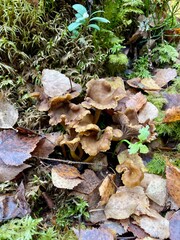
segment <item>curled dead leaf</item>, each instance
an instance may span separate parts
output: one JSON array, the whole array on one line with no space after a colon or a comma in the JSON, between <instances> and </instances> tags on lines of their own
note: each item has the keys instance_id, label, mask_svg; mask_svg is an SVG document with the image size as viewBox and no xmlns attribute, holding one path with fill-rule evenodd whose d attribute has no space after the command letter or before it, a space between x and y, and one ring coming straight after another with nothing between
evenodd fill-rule
<instances>
[{"instance_id":1,"label":"curled dead leaf","mask_svg":"<svg viewBox=\"0 0 180 240\"><path fill-rule=\"evenodd\" d=\"M100 204L103 205L105 205L108 201L111 195L115 193L116 188L114 183L115 179L115 174L110 174L106 176L99 188L99 191L101 198Z\"/></svg>"}]
</instances>

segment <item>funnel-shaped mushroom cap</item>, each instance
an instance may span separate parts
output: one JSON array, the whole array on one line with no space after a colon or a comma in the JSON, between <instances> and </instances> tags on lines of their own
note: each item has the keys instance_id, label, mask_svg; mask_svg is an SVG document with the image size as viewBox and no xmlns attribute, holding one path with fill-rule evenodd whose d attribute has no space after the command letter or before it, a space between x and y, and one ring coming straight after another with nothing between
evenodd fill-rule
<instances>
[{"instance_id":1,"label":"funnel-shaped mushroom cap","mask_svg":"<svg viewBox=\"0 0 180 240\"><path fill-rule=\"evenodd\" d=\"M80 141L80 140L79 136L74 133L74 130L72 133L72 130L70 136L69 134L65 134L59 137L59 140L58 138L57 142L60 146L67 145L71 151L75 151Z\"/></svg>"},{"instance_id":2,"label":"funnel-shaped mushroom cap","mask_svg":"<svg viewBox=\"0 0 180 240\"><path fill-rule=\"evenodd\" d=\"M102 133L95 131L94 133L94 131L88 136L82 136L81 138L82 150L83 148L85 152L91 156L95 156L100 152L105 152L110 149L111 142L113 137L113 128L111 127L106 127L106 128L103 133Z\"/></svg>"},{"instance_id":3,"label":"funnel-shaped mushroom cap","mask_svg":"<svg viewBox=\"0 0 180 240\"><path fill-rule=\"evenodd\" d=\"M95 80L93 79L86 84L87 88L87 93L85 99L85 101L81 104L85 107L88 108L88 109L93 107L100 110L109 109L114 109L117 105L119 100L121 99L126 95L124 89L120 87L114 89L109 82L103 79Z\"/></svg>"}]
</instances>

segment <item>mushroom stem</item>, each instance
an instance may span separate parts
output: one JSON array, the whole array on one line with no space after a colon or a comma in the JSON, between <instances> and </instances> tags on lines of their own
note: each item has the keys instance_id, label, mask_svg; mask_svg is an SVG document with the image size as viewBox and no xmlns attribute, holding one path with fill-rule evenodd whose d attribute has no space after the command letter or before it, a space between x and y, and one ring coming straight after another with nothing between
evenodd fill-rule
<instances>
[{"instance_id":1,"label":"mushroom stem","mask_svg":"<svg viewBox=\"0 0 180 240\"><path fill-rule=\"evenodd\" d=\"M64 157L66 158L67 156L66 152L65 147L64 145L61 146L62 152Z\"/></svg>"},{"instance_id":2,"label":"mushroom stem","mask_svg":"<svg viewBox=\"0 0 180 240\"><path fill-rule=\"evenodd\" d=\"M96 108L95 115L93 121L94 125L95 124L98 122L101 112L101 110L97 109Z\"/></svg>"},{"instance_id":3,"label":"mushroom stem","mask_svg":"<svg viewBox=\"0 0 180 240\"><path fill-rule=\"evenodd\" d=\"M78 161L80 161L80 158L76 155L75 151L70 150L71 157L75 160Z\"/></svg>"},{"instance_id":4,"label":"mushroom stem","mask_svg":"<svg viewBox=\"0 0 180 240\"><path fill-rule=\"evenodd\" d=\"M79 158L82 158L84 153L80 145L78 145L79 154Z\"/></svg>"},{"instance_id":5,"label":"mushroom stem","mask_svg":"<svg viewBox=\"0 0 180 240\"><path fill-rule=\"evenodd\" d=\"M92 162L92 160L93 160L95 156L89 156L83 161L86 162Z\"/></svg>"}]
</instances>

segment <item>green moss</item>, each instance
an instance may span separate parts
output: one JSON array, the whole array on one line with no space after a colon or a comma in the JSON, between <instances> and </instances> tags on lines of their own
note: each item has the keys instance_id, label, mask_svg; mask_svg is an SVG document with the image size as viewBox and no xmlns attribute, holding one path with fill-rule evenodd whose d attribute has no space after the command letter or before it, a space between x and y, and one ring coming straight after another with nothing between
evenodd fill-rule
<instances>
[{"instance_id":1,"label":"green moss","mask_svg":"<svg viewBox=\"0 0 180 240\"><path fill-rule=\"evenodd\" d=\"M109 65L108 63L110 73L114 75L117 74L122 71L125 70L126 67L128 63L128 59L126 55L122 53L118 53L120 54L113 54L109 55Z\"/></svg>"},{"instance_id":2,"label":"green moss","mask_svg":"<svg viewBox=\"0 0 180 240\"><path fill-rule=\"evenodd\" d=\"M164 159L164 156L160 153L155 153L152 159L147 165L146 167L147 167L149 173L157 174L158 175L165 176L165 171L166 163Z\"/></svg>"},{"instance_id":3,"label":"green moss","mask_svg":"<svg viewBox=\"0 0 180 240\"><path fill-rule=\"evenodd\" d=\"M166 90L167 93L177 94L175 93L179 94L180 92L180 77L177 77L173 82Z\"/></svg>"}]
</instances>

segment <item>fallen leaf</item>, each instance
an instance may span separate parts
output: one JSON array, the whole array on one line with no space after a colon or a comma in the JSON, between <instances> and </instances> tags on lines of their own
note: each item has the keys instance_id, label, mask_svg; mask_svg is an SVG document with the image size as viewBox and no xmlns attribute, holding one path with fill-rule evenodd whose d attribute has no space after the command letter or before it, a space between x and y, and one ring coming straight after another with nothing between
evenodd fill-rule
<instances>
[{"instance_id":1,"label":"fallen leaf","mask_svg":"<svg viewBox=\"0 0 180 240\"><path fill-rule=\"evenodd\" d=\"M145 79L138 78L135 78L131 79L127 81L128 85L135 88L139 88L143 90L152 91L159 91L161 89L159 85L157 85L155 81L153 79L149 78L143 78Z\"/></svg>"},{"instance_id":2,"label":"fallen leaf","mask_svg":"<svg viewBox=\"0 0 180 240\"><path fill-rule=\"evenodd\" d=\"M115 193L116 188L114 183L115 179L115 174L108 174L103 181L99 188L99 191L101 198L100 204L103 205L105 205L108 201L111 195Z\"/></svg>"},{"instance_id":3,"label":"fallen leaf","mask_svg":"<svg viewBox=\"0 0 180 240\"><path fill-rule=\"evenodd\" d=\"M173 107L178 107L180 104L179 105L180 101L180 94L173 94L163 93L163 95L167 101L165 105L165 110L169 109Z\"/></svg>"},{"instance_id":4,"label":"fallen leaf","mask_svg":"<svg viewBox=\"0 0 180 240\"><path fill-rule=\"evenodd\" d=\"M29 168L30 167L32 166L25 164L24 164L17 166L12 166L6 165L1 159L0 162L0 182L3 182L12 180L20 173L25 169Z\"/></svg>"},{"instance_id":5,"label":"fallen leaf","mask_svg":"<svg viewBox=\"0 0 180 240\"><path fill-rule=\"evenodd\" d=\"M152 120L156 118L158 115L158 110L156 106L150 102L147 102L141 109L138 114L138 119L140 123L144 123L148 120Z\"/></svg>"},{"instance_id":6,"label":"fallen leaf","mask_svg":"<svg viewBox=\"0 0 180 240\"><path fill-rule=\"evenodd\" d=\"M116 234L121 235L125 233L126 232L123 226L118 222L108 221L104 221L104 223L100 225L101 227L110 229L112 233L113 232Z\"/></svg>"},{"instance_id":7,"label":"fallen leaf","mask_svg":"<svg viewBox=\"0 0 180 240\"><path fill-rule=\"evenodd\" d=\"M134 219L136 224L138 225L147 233L152 237L160 239L166 239L168 238L170 234L169 231L169 221L166 219L162 217L162 216L152 209L151 210L152 215L153 213L153 217L148 216L144 215L140 216L133 216Z\"/></svg>"},{"instance_id":8,"label":"fallen leaf","mask_svg":"<svg viewBox=\"0 0 180 240\"><path fill-rule=\"evenodd\" d=\"M131 221L128 227L128 231L133 233L135 237L136 236L138 238L143 239L148 236L149 236L144 230L137 225L132 223Z\"/></svg>"},{"instance_id":9,"label":"fallen leaf","mask_svg":"<svg viewBox=\"0 0 180 240\"><path fill-rule=\"evenodd\" d=\"M15 194L7 195L1 195L0 198L0 210L1 208L0 215L0 221L4 221L17 217L21 218L25 216L30 213L30 209L27 202L25 198L25 191L24 186L22 181Z\"/></svg>"},{"instance_id":10,"label":"fallen leaf","mask_svg":"<svg viewBox=\"0 0 180 240\"><path fill-rule=\"evenodd\" d=\"M31 152L35 149L36 145L42 138L41 136L35 136L31 137L23 135L18 133L14 130L4 130L0 132L0 158L6 165L17 166L22 165L24 161L31 157Z\"/></svg>"},{"instance_id":11,"label":"fallen leaf","mask_svg":"<svg viewBox=\"0 0 180 240\"><path fill-rule=\"evenodd\" d=\"M81 86L78 84L76 84L63 74L58 71L54 70L44 69L42 72L42 82L44 89L45 94L46 94L50 97L54 97L63 95L67 93L67 92L76 91L81 92ZM71 88L72 85L72 90Z\"/></svg>"},{"instance_id":12,"label":"fallen leaf","mask_svg":"<svg viewBox=\"0 0 180 240\"><path fill-rule=\"evenodd\" d=\"M89 194L93 192L99 185L101 181L100 180L92 170L86 169L84 173L81 175L83 179L82 181L74 190L81 193L85 194Z\"/></svg>"},{"instance_id":13,"label":"fallen leaf","mask_svg":"<svg viewBox=\"0 0 180 240\"><path fill-rule=\"evenodd\" d=\"M105 207L105 214L107 218L118 219L118 220L123 219L129 218L132 214L140 215L141 214L146 214L148 210L149 206L149 201L144 192L143 188L139 186L132 188L128 188L124 186L123 187L119 187L117 192L111 196L106 206Z\"/></svg>"},{"instance_id":14,"label":"fallen leaf","mask_svg":"<svg viewBox=\"0 0 180 240\"><path fill-rule=\"evenodd\" d=\"M80 174L79 172L75 167L64 164L58 164L58 165L53 167L51 172L52 176L52 179L53 185L57 187L58 188L68 189L72 189L76 186L81 183L83 178Z\"/></svg>"},{"instance_id":15,"label":"fallen leaf","mask_svg":"<svg viewBox=\"0 0 180 240\"><path fill-rule=\"evenodd\" d=\"M56 145L56 140L58 139L61 134L62 133L56 132L54 133L50 133L43 135L44 138L40 140L36 147L32 153L32 156L41 157L47 158L49 155L50 154L54 151L54 149L57 144Z\"/></svg>"},{"instance_id":16,"label":"fallen leaf","mask_svg":"<svg viewBox=\"0 0 180 240\"><path fill-rule=\"evenodd\" d=\"M110 230L100 227L101 228L95 229L97 228L82 230L81 228L80 230L74 229L73 230L77 236L79 240L99 240L97 239L106 240L114 240L115 236L112 234Z\"/></svg>"},{"instance_id":17,"label":"fallen leaf","mask_svg":"<svg viewBox=\"0 0 180 240\"><path fill-rule=\"evenodd\" d=\"M156 203L161 206L165 206L166 201L167 197L166 182L166 180L159 176L158 177L160 178L152 179L152 180L149 184L146 190L146 194L150 199Z\"/></svg>"},{"instance_id":18,"label":"fallen leaf","mask_svg":"<svg viewBox=\"0 0 180 240\"><path fill-rule=\"evenodd\" d=\"M175 69L169 68L166 69L166 68L162 69L156 69L155 74L153 77L154 80L158 86L162 87L166 85L169 81L173 80L177 75L177 71Z\"/></svg>"},{"instance_id":19,"label":"fallen leaf","mask_svg":"<svg viewBox=\"0 0 180 240\"><path fill-rule=\"evenodd\" d=\"M16 122L18 118L18 110L12 105L8 102L4 100L1 100L0 103L0 128L6 129L4 128L12 128Z\"/></svg>"},{"instance_id":20,"label":"fallen leaf","mask_svg":"<svg viewBox=\"0 0 180 240\"><path fill-rule=\"evenodd\" d=\"M130 96L129 100L126 103L126 107L132 109L134 109L137 113L140 110L147 101L146 97L140 92L137 93L137 94Z\"/></svg>"},{"instance_id":21,"label":"fallen leaf","mask_svg":"<svg viewBox=\"0 0 180 240\"><path fill-rule=\"evenodd\" d=\"M169 163L166 167L166 171L167 187L168 193L169 193L177 205L180 207L180 183L179 185L180 181L180 170L176 167L170 164Z\"/></svg>"},{"instance_id":22,"label":"fallen leaf","mask_svg":"<svg viewBox=\"0 0 180 240\"><path fill-rule=\"evenodd\" d=\"M165 116L163 120L164 123L166 123L180 121L180 108L179 106L177 107L173 107L165 111Z\"/></svg>"},{"instance_id":23,"label":"fallen leaf","mask_svg":"<svg viewBox=\"0 0 180 240\"><path fill-rule=\"evenodd\" d=\"M170 219L170 239L173 240L178 240L180 236L180 210L176 212L175 212Z\"/></svg>"}]
</instances>

